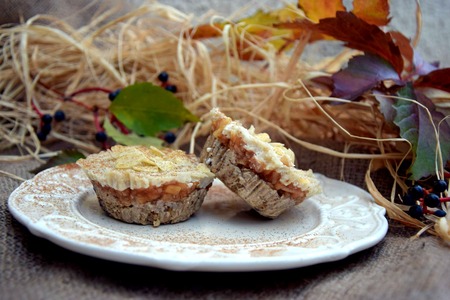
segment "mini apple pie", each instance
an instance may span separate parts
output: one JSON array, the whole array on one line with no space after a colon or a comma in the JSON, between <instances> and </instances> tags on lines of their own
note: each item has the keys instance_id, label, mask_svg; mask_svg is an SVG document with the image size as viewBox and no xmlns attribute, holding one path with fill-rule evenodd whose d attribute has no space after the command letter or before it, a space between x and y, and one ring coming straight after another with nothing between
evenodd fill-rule
<instances>
[{"instance_id":1,"label":"mini apple pie","mask_svg":"<svg viewBox=\"0 0 450 300\"><path fill-rule=\"evenodd\" d=\"M217 177L230 189L241 197L255 210L263 216L270 218L276 218L285 211L300 203L305 199L321 191L320 183L311 170L306 171L297 169L294 165L294 153L289 149L285 148L283 144L272 142L267 133L256 133L253 126L247 129L238 121L234 121L215 108L211 112L212 125L210 134L205 144L200 157L200 161L204 162Z\"/></svg>"}]
</instances>

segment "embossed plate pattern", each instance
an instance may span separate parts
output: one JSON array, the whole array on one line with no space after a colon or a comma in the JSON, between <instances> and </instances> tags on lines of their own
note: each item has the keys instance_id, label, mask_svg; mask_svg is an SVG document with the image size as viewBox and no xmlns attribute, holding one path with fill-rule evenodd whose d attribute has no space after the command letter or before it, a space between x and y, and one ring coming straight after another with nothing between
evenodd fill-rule
<instances>
[{"instance_id":1,"label":"embossed plate pattern","mask_svg":"<svg viewBox=\"0 0 450 300\"><path fill-rule=\"evenodd\" d=\"M375 204L370 194L360 188L317 174L323 185L324 193L313 197L274 220L267 220L254 213L247 205L219 182L215 182L199 212L185 222L157 227L128 224L113 219L105 215L98 203L90 181L76 165L65 165L46 170L20 185L9 197L8 205L11 213L34 234L47 239L63 247L79 253L114 261L175 270L218 271L251 271L296 268L344 258L351 254L373 246L383 239L387 230L384 208Z\"/></svg>"}]
</instances>

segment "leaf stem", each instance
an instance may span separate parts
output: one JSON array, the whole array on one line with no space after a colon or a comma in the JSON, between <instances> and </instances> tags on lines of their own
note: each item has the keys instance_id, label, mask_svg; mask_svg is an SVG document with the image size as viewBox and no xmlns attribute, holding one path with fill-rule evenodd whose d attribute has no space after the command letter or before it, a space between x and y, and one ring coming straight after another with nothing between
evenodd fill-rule
<instances>
[{"instance_id":1,"label":"leaf stem","mask_svg":"<svg viewBox=\"0 0 450 300\"><path fill-rule=\"evenodd\" d=\"M130 131L123 123L118 120L116 116L112 114L110 118L111 122L118 126L120 130L123 134L129 134L130 132Z\"/></svg>"}]
</instances>

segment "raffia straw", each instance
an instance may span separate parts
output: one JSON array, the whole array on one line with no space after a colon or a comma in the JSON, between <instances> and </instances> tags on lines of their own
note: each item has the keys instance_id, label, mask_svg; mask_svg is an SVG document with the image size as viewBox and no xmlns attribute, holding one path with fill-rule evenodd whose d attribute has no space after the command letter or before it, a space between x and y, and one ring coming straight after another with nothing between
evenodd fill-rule
<instances>
[{"instance_id":1,"label":"raffia straw","mask_svg":"<svg viewBox=\"0 0 450 300\"><path fill-rule=\"evenodd\" d=\"M34 155L0 155L0 162L17 162L29 160L33 159L37 159L36 158ZM57 151L55 152L50 152L39 154L39 159L47 159L55 156L59 153Z\"/></svg>"},{"instance_id":2,"label":"raffia straw","mask_svg":"<svg viewBox=\"0 0 450 300\"><path fill-rule=\"evenodd\" d=\"M23 26L0 30L1 34L12 37L20 36L23 41L20 53L15 51L14 42L4 49L5 54L11 52L15 67L4 71L18 74L20 78L34 78L33 82L20 80L25 86L27 101L25 107L28 121L35 129L39 120L30 107L31 98L45 113L54 111L57 106L80 118L72 124L61 124L53 137L79 145L78 141L87 142L94 134L89 114L73 104L61 102L59 95L43 87L40 82L64 94L89 86L100 85L113 89L137 81L156 81L156 74L162 70L168 71L173 81L179 88L181 97L188 109L201 116L215 106L235 106L240 109L249 110L287 129L295 124L295 133L307 136L310 124L299 122L294 118L314 119L318 115L311 112L311 106L298 103L295 108L295 118L289 117L291 103L281 102L281 109L275 112L262 104L269 103L292 86L286 79L286 66L290 69L292 78L308 76L308 67L298 60L306 42L298 43L295 59L282 55L277 56L269 49L258 48L258 44L252 40L243 40L266 58L265 66L255 62L243 62L237 56L235 39L247 39L248 35L240 34L231 24L228 33L223 35L223 47L182 37L192 25L188 17L170 7L157 5L146 6L110 21L98 28L86 26L78 31L60 20L38 16L30 20ZM76 100L106 109L109 102L94 95L85 95ZM321 122L319 115L316 133L331 132L332 124ZM21 97L17 91L14 95L4 94L4 102L20 104L11 100ZM362 119L359 124L363 131L372 132ZM111 44L106 53L95 44ZM54 21L49 25L37 24L42 18ZM164 28L167 23L178 30L176 34ZM189 141L190 137L180 136L178 144ZM240 78L241 82L233 83L229 79L236 76ZM91 152L99 147L91 140ZM31 67L21 67L20 61ZM228 72L220 73L225 68ZM80 132L85 132L82 138ZM22 116L18 116L19 123Z\"/></svg>"},{"instance_id":3,"label":"raffia straw","mask_svg":"<svg viewBox=\"0 0 450 300\"><path fill-rule=\"evenodd\" d=\"M23 178L14 174L1 170L0 169L0 174L4 176L7 176L8 177L22 182L26 180L26 179Z\"/></svg>"},{"instance_id":4,"label":"raffia straw","mask_svg":"<svg viewBox=\"0 0 450 300\"><path fill-rule=\"evenodd\" d=\"M421 5L419 0L416 0L416 28L414 38L412 39L412 43L411 43L414 48L416 48L419 42L421 36L422 26L422 12Z\"/></svg>"},{"instance_id":5,"label":"raffia straw","mask_svg":"<svg viewBox=\"0 0 450 300\"><path fill-rule=\"evenodd\" d=\"M435 224L434 227L435 230L440 237L450 245L450 225L449 227L450 221L448 211L449 213L448 206L447 207L446 212L447 210L447 216L439 219Z\"/></svg>"}]
</instances>

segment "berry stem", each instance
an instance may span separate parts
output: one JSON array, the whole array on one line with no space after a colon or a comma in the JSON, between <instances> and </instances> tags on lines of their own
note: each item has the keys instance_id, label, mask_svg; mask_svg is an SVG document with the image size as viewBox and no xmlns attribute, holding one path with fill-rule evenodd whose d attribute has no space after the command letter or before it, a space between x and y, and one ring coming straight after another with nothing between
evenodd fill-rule
<instances>
[{"instance_id":1,"label":"berry stem","mask_svg":"<svg viewBox=\"0 0 450 300\"><path fill-rule=\"evenodd\" d=\"M38 115L40 119L43 115L43 114L36 105L33 99L31 102L31 104L33 109Z\"/></svg>"},{"instance_id":2,"label":"berry stem","mask_svg":"<svg viewBox=\"0 0 450 300\"><path fill-rule=\"evenodd\" d=\"M67 96L64 94L52 88L44 83L40 81L39 80L39 84L43 86L46 89L51 91L56 94L60 96L62 101L70 101L88 110L93 110L93 107L90 106L73 98L76 95L92 91L102 91L106 93L106 92L110 90L106 89L97 87L93 88L87 88L76 91L71 94Z\"/></svg>"},{"instance_id":3,"label":"berry stem","mask_svg":"<svg viewBox=\"0 0 450 300\"><path fill-rule=\"evenodd\" d=\"M65 96L61 99L64 101L70 101L82 107L83 107L88 110L94 110L94 107L88 105L75 99L71 97L65 97ZM98 111L98 108L97 109Z\"/></svg>"},{"instance_id":4,"label":"berry stem","mask_svg":"<svg viewBox=\"0 0 450 300\"><path fill-rule=\"evenodd\" d=\"M443 197L439 199L441 200L440 201L441 203L446 202L450 202L450 197Z\"/></svg>"},{"instance_id":5,"label":"berry stem","mask_svg":"<svg viewBox=\"0 0 450 300\"><path fill-rule=\"evenodd\" d=\"M87 87L89 88L84 88L76 91L67 96L67 97L71 98L76 96L77 95L85 93L93 92L97 91L106 93L108 94L112 92L112 90L104 88L98 87Z\"/></svg>"},{"instance_id":6,"label":"berry stem","mask_svg":"<svg viewBox=\"0 0 450 300\"><path fill-rule=\"evenodd\" d=\"M97 132L103 131L103 129L101 125L100 124L98 113L98 108L94 107L96 108L93 108L94 120L94 125L96 129Z\"/></svg>"},{"instance_id":7,"label":"berry stem","mask_svg":"<svg viewBox=\"0 0 450 300\"><path fill-rule=\"evenodd\" d=\"M58 95L62 97L64 96L64 94L52 88L46 84L39 80L38 83L44 87L45 89L49 90Z\"/></svg>"},{"instance_id":8,"label":"berry stem","mask_svg":"<svg viewBox=\"0 0 450 300\"><path fill-rule=\"evenodd\" d=\"M429 212L427 205L425 204L425 200L424 202L422 198L420 201L423 211L423 215L424 214L430 213Z\"/></svg>"}]
</instances>

